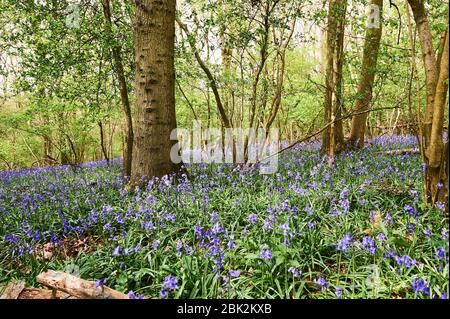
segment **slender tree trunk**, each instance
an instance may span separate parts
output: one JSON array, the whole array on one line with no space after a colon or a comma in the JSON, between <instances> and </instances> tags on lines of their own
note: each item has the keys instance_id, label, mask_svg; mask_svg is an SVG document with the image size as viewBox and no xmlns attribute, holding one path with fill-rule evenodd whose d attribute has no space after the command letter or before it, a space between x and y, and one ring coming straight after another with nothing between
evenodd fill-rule
<instances>
[{"instance_id":1,"label":"slender tree trunk","mask_svg":"<svg viewBox=\"0 0 450 319\"><path fill-rule=\"evenodd\" d=\"M422 158L425 165L424 175L425 193L424 191L425 202L433 204L440 202L444 204L446 213L448 214L448 175L449 171L448 154L448 141L444 143L443 137L444 117L448 88L449 68L449 50L448 27L441 39L441 47L437 59L435 56L427 14L424 7L424 1L418 0L407 0L412 10L416 24L418 30L425 70L426 80L426 92L427 96L425 112L419 145L421 149Z\"/></svg>"},{"instance_id":2,"label":"slender tree trunk","mask_svg":"<svg viewBox=\"0 0 450 319\"><path fill-rule=\"evenodd\" d=\"M103 125L102 121L98 121L98 124L100 132L100 139L101 147L104 159L109 163L109 158L106 146L105 147L105 143L104 132Z\"/></svg>"},{"instance_id":3,"label":"slender tree trunk","mask_svg":"<svg viewBox=\"0 0 450 319\"><path fill-rule=\"evenodd\" d=\"M135 54L136 66L135 89L136 116L132 166L131 171L131 179L135 183L154 177L159 177L175 171L177 167L171 160L170 155L171 147L177 142L170 140L171 131L176 128L175 105L175 81L174 60L175 18L176 0L142 0L137 2L134 31Z\"/></svg>"},{"instance_id":4,"label":"slender tree trunk","mask_svg":"<svg viewBox=\"0 0 450 319\"><path fill-rule=\"evenodd\" d=\"M365 111L369 109L372 98L372 94L376 70L381 37L382 35L382 23L381 19L383 10L383 0L372 0L371 5L378 6L380 16L378 28L368 25L366 32L361 70L360 78L357 93L357 99L355 109L356 112ZM363 147L364 145L365 130L368 113L362 113L364 114L355 115L352 119L351 131L349 141L354 146Z\"/></svg>"},{"instance_id":5,"label":"slender tree trunk","mask_svg":"<svg viewBox=\"0 0 450 319\"><path fill-rule=\"evenodd\" d=\"M324 120L325 124L332 123L324 132L322 136L322 144L321 153L328 155L330 160L329 165L331 165L335 154L340 150L343 143L343 132L342 121L335 122L335 119L340 117L342 106L342 75L343 47L345 20L345 16L347 5L347 0L330 0L329 7L327 29L326 71L325 109Z\"/></svg>"},{"instance_id":6,"label":"slender tree trunk","mask_svg":"<svg viewBox=\"0 0 450 319\"><path fill-rule=\"evenodd\" d=\"M195 46L195 43L191 40L192 38L188 28L177 16L176 21L179 26L185 33L189 38L191 38L189 42L194 53L195 58L206 75L210 83L210 85L214 95L221 120L225 128L232 128L230 120L227 115L220 96L216 81L210 70L206 64L201 57Z\"/></svg>"},{"instance_id":7,"label":"slender tree trunk","mask_svg":"<svg viewBox=\"0 0 450 319\"><path fill-rule=\"evenodd\" d=\"M446 32L446 37L442 55L439 67L439 75L436 86L435 93L430 143L426 151L427 156L430 182L431 201L433 204L439 201L443 203L446 202L448 191L447 187L448 177L447 172L448 162L448 155L443 151L448 150L448 142L444 143L443 137L444 113L446 107L449 73L449 39L448 32Z\"/></svg>"},{"instance_id":8,"label":"slender tree trunk","mask_svg":"<svg viewBox=\"0 0 450 319\"><path fill-rule=\"evenodd\" d=\"M425 69L426 85L426 104L425 117L423 123L423 129L425 144L428 145L430 139L433 114L434 97L435 95L436 83L438 75L437 65L435 56L435 52L433 47L432 36L429 25L428 19L423 0L407 0L412 10L414 18L417 28L422 51L422 56Z\"/></svg>"},{"instance_id":9,"label":"slender tree trunk","mask_svg":"<svg viewBox=\"0 0 450 319\"><path fill-rule=\"evenodd\" d=\"M111 48L114 70L118 79L122 110L125 116L125 121L123 127L124 136L125 140L123 152L123 176L131 176L131 171L133 148L133 139L134 141L133 127L131 110L123 65L121 54L121 49L119 45L115 45ZM111 36L111 42L115 38L112 29L112 24L110 8L111 0L102 0L102 5L106 23L105 24L105 32Z\"/></svg>"}]
</instances>

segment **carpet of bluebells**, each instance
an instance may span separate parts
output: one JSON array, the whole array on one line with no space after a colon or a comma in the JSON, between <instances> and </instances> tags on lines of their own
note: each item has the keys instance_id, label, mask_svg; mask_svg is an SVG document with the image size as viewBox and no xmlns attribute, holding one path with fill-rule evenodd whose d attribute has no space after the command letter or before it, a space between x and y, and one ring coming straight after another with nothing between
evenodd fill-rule
<instances>
[{"instance_id":1,"label":"carpet of bluebells","mask_svg":"<svg viewBox=\"0 0 450 319\"><path fill-rule=\"evenodd\" d=\"M261 176L257 167L245 168L240 166L196 164L188 167L189 177L170 177L151 181L144 187L131 189L124 187L121 175L121 161L86 163L76 167L67 166L0 172L0 285L14 278L25 280L29 286L37 286L35 275L48 269L67 271L74 268L78 276L119 290L135 298L447 298L449 290L448 241L448 221L444 219L441 204L435 207L425 206L422 199L423 188L420 156L416 154L384 155L379 151L415 147L414 137L379 137L369 141L365 149L338 155L332 171L318 153L319 143L302 144L280 156L278 173ZM89 249L83 249L74 254L57 253L75 240L89 240ZM53 250L45 259L39 252L43 246Z\"/></svg>"}]
</instances>

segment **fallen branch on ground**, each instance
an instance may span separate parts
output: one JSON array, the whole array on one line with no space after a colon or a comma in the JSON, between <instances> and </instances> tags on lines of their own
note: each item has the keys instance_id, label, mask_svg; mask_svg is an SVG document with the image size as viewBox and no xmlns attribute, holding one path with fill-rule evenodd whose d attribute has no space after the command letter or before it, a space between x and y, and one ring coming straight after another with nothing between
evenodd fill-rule
<instances>
[{"instance_id":1,"label":"fallen branch on ground","mask_svg":"<svg viewBox=\"0 0 450 319\"><path fill-rule=\"evenodd\" d=\"M411 148L407 149L394 150L382 151L378 152L375 154L388 155L393 155L412 154L416 154L420 153L420 152L419 148Z\"/></svg>"},{"instance_id":2,"label":"fallen branch on ground","mask_svg":"<svg viewBox=\"0 0 450 319\"><path fill-rule=\"evenodd\" d=\"M51 288L63 291L75 297L82 299L113 298L111 299L130 299L127 295L105 286L101 286L94 288L95 284L93 281L87 281L66 273L50 270L40 274L36 278L37 282Z\"/></svg>"},{"instance_id":3,"label":"fallen branch on ground","mask_svg":"<svg viewBox=\"0 0 450 319\"><path fill-rule=\"evenodd\" d=\"M22 291L23 291L25 287L25 283L22 281L13 281L8 284L3 292L0 296L0 299L17 299Z\"/></svg>"}]
</instances>

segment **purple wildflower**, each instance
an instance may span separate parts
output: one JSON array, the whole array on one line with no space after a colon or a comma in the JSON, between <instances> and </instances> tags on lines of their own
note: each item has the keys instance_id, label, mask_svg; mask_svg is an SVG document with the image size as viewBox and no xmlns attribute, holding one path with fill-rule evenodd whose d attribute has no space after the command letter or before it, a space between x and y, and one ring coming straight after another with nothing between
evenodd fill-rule
<instances>
[{"instance_id":1,"label":"purple wildflower","mask_svg":"<svg viewBox=\"0 0 450 319\"><path fill-rule=\"evenodd\" d=\"M342 251L347 252L350 245L351 245L352 239L351 235L347 233L347 234L343 235L345 236L340 240L339 241L336 250L338 251Z\"/></svg>"},{"instance_id":2,"label":"purple wildflower","mask_svg":"<svg viewBox=\"0 0 450 319\"><path fill-rule=\"evenodd\" d=\"M271 260L272 258L272 252L268 249L262 249L260 253L260 257L263 259Z\"/></svg>"},{"instance_id":3,"label":"purple wildflower","mask_svg":"<svg viewBox=\"0 0 450 319\"><path fill-rule=\"evenodd\" d=\"M177 289L177 283L178 281L176 277L172 275L169 275L165 277L163 285L163 289L166 290L173 290Z\"/></svg>"},{"instance_id":4,"label":"purple wildflower","mask_svg":"<svg viewBox=\"0 0 450 319\"><path fill-rule=\"evenodd\" d=\"M443 247L441 247L437 249L436 254L437 255L435 255L437 259L445 259L445 248Z\"/></svg>"},{"instance_id":5,"label":"purple wildflower","mask_svg":"<svg viewBox=\"0 0 450 319\"><path fill-rule=\"evenodd\" d=\"M228 249L234 249L236 246L234 241L234 237L232 236L231 235L227 245Z\"/></svg>"},{"instance_id":6,"label":"purple wildflower","mask_svg":"<svg viewBox=\"0 0 450 319\"><path fill-rule=\"evenodd\" d=\"M383 242L387 240L387 238L385 234L383 233L379 233L376 238L378 238L376 239L380 242Z\"/></svg>"},{"instance_id":7,"label":"purple wildflower","mask_svg":"<svg viewBox=\"0 0 450 319\"><path fill-rule=\"evenodd\" d=\"M411 285L414 291L417 295L421 295L419 294L423 293L428 296L429 296L430 292L430 289L427 283L422 279L413 279Z\"/></svg>"},{"instance_id":8,"label":"purple wildflower","mask_svg":"<svg viewBox=\"0 0 450 319\"><path fill-rule=\"evenodd\" d=\"M253 224L255 224L258 220L258 216L255 214L253 213L249 215L248 218L249 222Z\"/></svg>"},{"instance_id":9,"label":"purple wildflower","mask_svg":"<svg viewBox=\"0 0 450 319\"><path fill-rule=\"evenodd\" d=\"M119 256L120 254L121 249L120 248L118 245L114 250L112 254L114 255L112 256Z\"/></svg>"},{"instance_id":10,"label":"purple wildflower","mask_svg":"<svg viewBox=\"0 0 450 319\"><path fill-rule=\"evenodd\" d=\"M294 276L292 277L297 277L301 275L302 271L294 267L289 267L288 272L289 272Z\"/></svg>"},{"instance_id":11,"label":"purple wildflower","mask_svg":"<svg viewBox=\"0 0 450 319\"><path fill-rule=\"evenodd\" d=\"M374 241L372 237L368 236L365 236L362 241L363 248L367 251L372 255L374 255L376 251L376 246Z\"/></svg>"},{"instance_id":12,"label":"purple wildflower","mask_svg":"<svg viewBox=\"0 0 450 319\"><path fill-rule=\"evenodd\" d=\"M325 278L321 276L316 280L316 283L321 286L321 290L322 292L326 290L329 286L329 285Z\"/></svg>"}]
</instances>

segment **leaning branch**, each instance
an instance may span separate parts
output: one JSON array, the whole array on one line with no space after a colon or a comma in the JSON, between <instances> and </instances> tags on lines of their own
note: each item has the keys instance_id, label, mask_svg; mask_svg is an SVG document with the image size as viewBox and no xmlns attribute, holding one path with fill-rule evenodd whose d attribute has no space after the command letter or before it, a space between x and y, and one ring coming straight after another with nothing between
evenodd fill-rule
<instances>
[{"instance_id":1,"label":"leaning branch","mask_svg":"<svg viewBox=\"0 0 450 319\"><path fill-rule=\"evenodd\" d=\"M393 109L397 109L400 107L398 106L392 106L394 107L389 107L379 108L361 111L352 113L338 118L333 121L330 122L320 129L313 133L297 141L282 149L275 153L268 156L262 160L257 161L257 164L258 163L271 157L279 154L287 150L292 148L297 145L314 137L320 134L324 131L329 127L337 122L338 122L356 115L362 114L370 112L385 110Z\"/></svg>"},{"instance_id":2,"label":"leaning branch","mask_svg":"<svg viewBox=\"0 0 450 319\"><path fill-rule=\"evenodd\" d=\"M219 92L217 87L216 82L211 72L205 63L200 56L194 44L189 40L190 45L194 53L196 59L202 69L205 73L210 83L211 88L215 97L216 103L224 125L226 128L230 128L230 122L227 116L221 100ZM186 34L190 39L191 35L186 25L182 22L177 15L176 21L179 26Z\"/></svg>"}]
</instances>

